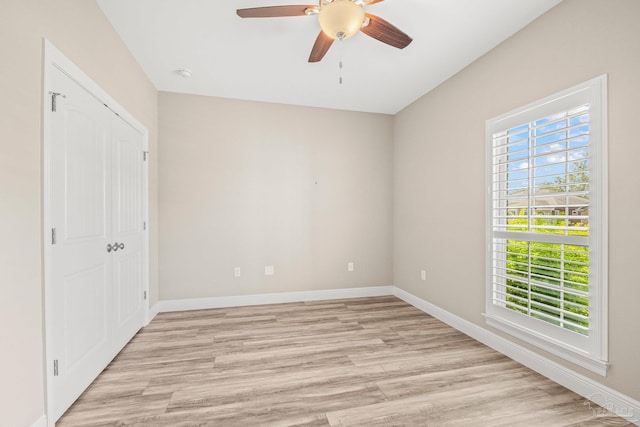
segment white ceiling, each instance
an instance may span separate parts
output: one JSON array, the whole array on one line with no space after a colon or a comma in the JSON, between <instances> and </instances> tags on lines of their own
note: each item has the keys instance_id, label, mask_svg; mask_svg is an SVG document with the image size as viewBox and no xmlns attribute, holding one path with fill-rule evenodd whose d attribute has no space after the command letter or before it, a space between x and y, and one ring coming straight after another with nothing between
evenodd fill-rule
<instances>
[{"instance_id":1,"label":"white ceiling","mask_svg":"<svg viewBox=\"0 0 640 427\"><path fill-rule=\"evenodd\" d=\"M235 11L240 8L290 4L318 4L314 1L284 0L96 0L157 89L163 91L359 111L394 114L456 73L561 1L559 0L388 0L365 8L368 13L380 16L411 36L414 40L405 50L398 50L360 33L350 39L335 43L321 62L312 64L306 62L320 28L316 16L249 19L238 18ZM192 71L192 78L186 79L173 72L181 67ZM343 85L338 84L340 74L343 78ZM343 69L338 68L342 57Z\"/></svg>"}]
</instances>

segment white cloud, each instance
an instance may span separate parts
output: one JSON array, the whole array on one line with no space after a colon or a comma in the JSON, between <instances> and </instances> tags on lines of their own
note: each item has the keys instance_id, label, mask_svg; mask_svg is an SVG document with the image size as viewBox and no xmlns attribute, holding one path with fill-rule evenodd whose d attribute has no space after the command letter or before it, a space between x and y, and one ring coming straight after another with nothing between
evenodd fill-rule
<instances>
[{"instance_id":1,"label":"white cloud","mask_svg":"<svg viewBox=\"0 0 640 427\"><path fill-rule=\"evenodd\" d=\"M569 158L570 161L573 161L585 159L587 156L585 152L579 151L581 152L574 152L570 153Z\"/></svg>"},{"instance_id":2,"label":"white cloud","mask_svg":"<svg viewBox=\"0 0 640 427\"><path fill-rule=\"evenodd\" d=\"M545 159L547 159L549 163L558 163L565 162L566 160L566 156L562 155L558 156L559 155L551 155L553 156L549 156Z\"/></svg>"}]
</instances>

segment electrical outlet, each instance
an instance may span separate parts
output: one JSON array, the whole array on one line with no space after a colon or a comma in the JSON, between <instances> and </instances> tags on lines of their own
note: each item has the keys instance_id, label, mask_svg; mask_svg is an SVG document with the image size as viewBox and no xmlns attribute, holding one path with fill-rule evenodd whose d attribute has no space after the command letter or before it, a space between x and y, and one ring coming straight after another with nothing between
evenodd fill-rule
<instances>
[{"instance_id":1,"label":"electrical outlet","mask_svg":"<svg viewBox=\"0 0 640 427\"><path fill-rule=\"evenodd\" d=\"M354 270L354 264L353 262L349 262L347 265L347 269L349 272L353 272Z\"/></svg>"},{"instance_id":2,"label":"electrical outlet","mask_svg":"<svg viewBox=\"0 0 640 427\"><path fill-rule=\"evenodd\" d=\"M235 267L234 270L234 277L240 277L241 275L241 268L239 267Z\"/></svg>"},{"instance_id":3,"label":"electrical outlet","mask_svg":"<svg viewBox=\"0 0 640 427\"><path fill-rule=\"evenodd\" d=\"M421 279L422 281L426 281L426 270L421 270Z\"/></svg>"},{"instance_id":4,"label":"electrical outlet","mask_svg":"<svg viewBox=\"0 0 640 427\"><path fill-rule=\"evenodd\" d=\"M274 268L275 267L271 265L269 266L265 266L264 272L265 274L265 276L271 276L275 274Z\"/></svg>"}]
</instances>

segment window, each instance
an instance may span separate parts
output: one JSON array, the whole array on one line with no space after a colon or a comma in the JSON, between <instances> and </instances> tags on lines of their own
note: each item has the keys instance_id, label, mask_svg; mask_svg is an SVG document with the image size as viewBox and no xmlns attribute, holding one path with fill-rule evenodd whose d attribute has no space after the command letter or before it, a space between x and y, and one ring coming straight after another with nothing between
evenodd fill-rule
<instances>
[{"instance_id":1,"label":"window","mask_svg":"<svg viewBox=\"0 0 640 427\"><path fill-rule=\"evenodd\" d=\"M494 119L487 121L488 168L487 285L486 318L488 324L602 375L606 375L607 359L607 324L606 152L606 76L602 76Z\"/></svg>"}]
</instances>

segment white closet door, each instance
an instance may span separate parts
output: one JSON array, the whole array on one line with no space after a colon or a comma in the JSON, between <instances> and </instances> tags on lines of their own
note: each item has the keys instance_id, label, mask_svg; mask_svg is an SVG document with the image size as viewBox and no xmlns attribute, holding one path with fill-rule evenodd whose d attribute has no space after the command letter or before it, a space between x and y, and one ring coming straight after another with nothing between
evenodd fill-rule
<instances>
[{"instance_id":1,"label":"white closet door","mask_svg":"<svg viewBox=\"0 0 640 427\"><path fill-rule=\"evenodd\" d=\"M114 115L112 119L112 212L112 240L117 247L113 254L113 282L115 302L115 338L118 349L122 348L140 328L143 323L144 314L143 277L143 215L142 204L143 182L143 136L121 119Z\"/></svg>"},{"instance_id":2,"label":"white closet door","mask_svg":"<svg viewBox=\"0 0 640 427\"><path fill-rule=\"evenodd\" d=\"M51 223L55 230L55 242L52 246L52 263L53 329L53 356L57 365L57 375L53 377L53 394L55 413L50 415L57 419L84 390L113 357L112 350L112 258L106 249L111 237L111 148L109 131L110 121L108 109L60 71L55 69L52 77L53 87L62 95L56 97L57 111L52 114L52 141L50 161L50 201Z\"/></svg>"},{"instance_id":3,"label":"white closet door","mask_svg":"<svg viewBox=\"0 0 640 427\"><path fill-rule=\"evenodd\" d=\"M50 181L49 198L51 224L55 231L55 241L51 246L51 293L51 318L52 354L55 364L52 389L53 413L48 415L54 420L58 419L144 324L143 260L143 136L62 72L55 69L52 76L52 85L56 94L56 111L51 113Z\"/></svg>"}]
</instances>

